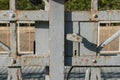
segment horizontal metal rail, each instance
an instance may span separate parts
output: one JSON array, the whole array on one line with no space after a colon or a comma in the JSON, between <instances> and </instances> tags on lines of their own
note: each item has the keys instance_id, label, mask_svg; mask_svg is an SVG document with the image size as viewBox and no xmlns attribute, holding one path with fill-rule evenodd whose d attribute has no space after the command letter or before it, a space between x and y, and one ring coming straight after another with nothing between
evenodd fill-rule
<instances>
[{"instance_id":1,"label":"horizontal metal rail","mask_svg":"<svg viewBox=\"0 0 120 80\"><path fill-rule=\"evenodd\" d=\"M103 67L107 67L112 66L110 67L114 66L113 67L117 66L115 67L120 66L120 62L118 61L120 61L120 57L116 56L80 56L82 57L78 56L73 56L75 57L66 57L65 60L66 58L65 64L71 66L86 66L91 67L89 66L94 67L100 66Z\"/></svg>"},{"instance_id":2,"label":"horizontal metal rail","mask_svg":"<svg viewBox=\"0 0 120 80\"><path fill-rule=\"evenodd\" d=\"M5 56L7 55L1 55L0 58L0 65L1 67L12 66L48 66L49 64L49 57L47 56L31 55L23 55L16 58L16 61L13 61L15 60L11 57ZM15 63L17 64L14 64Z\"/></svg>"},{"instance_id":3,"label":"horizontal metal rail","mask_svg":"<svg viewBox=\"0 0 120 80\"><path fill-rule=\"evenodd\" d=\"M17 10L11 12L16 15L15 16L14 18L10 18L10 16L11 10L1 10L0 13L1 13L0 16L0 18L1 16L0 21L8 21L12 20L23 21L49 21L48 11L38 10L23 11ZM91 11L79 11L75 12L66 12L65 15L65 20L68 21L95 21L93 20L92 19L93 15ZM98 14L97 21L119 21L120 19L120 10L113 10L115 11L109 10L111 11L98 11ZM79 18L80 17L82 18Z\"/></svg>"}]
</instances>

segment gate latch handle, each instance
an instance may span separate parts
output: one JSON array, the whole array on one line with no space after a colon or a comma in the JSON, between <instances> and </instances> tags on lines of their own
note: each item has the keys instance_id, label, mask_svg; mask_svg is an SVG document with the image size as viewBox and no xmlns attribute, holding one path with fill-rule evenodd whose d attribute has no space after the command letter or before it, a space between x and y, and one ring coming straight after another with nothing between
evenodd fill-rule
<instances>
[{"instance_id":1,"label":"gate latch handle","mask_svg":"<svg viewBox=\"0 0 120 80\"><path fill-rule=\"evenodd\" d=\"M66 39L70 41L77 42L82 42L82 37L78 35L75 33L71 34L67 34Z\"/></svg>"}]
</instances>

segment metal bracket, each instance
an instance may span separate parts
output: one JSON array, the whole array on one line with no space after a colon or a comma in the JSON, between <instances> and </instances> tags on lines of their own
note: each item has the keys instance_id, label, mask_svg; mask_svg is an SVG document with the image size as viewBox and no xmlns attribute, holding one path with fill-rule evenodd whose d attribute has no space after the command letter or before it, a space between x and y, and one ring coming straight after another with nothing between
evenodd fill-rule
<instances>
[{"instance_id":1,"label":"metal bracket","mask_svg":"<svg viewBox=\"0 0 120 80\"><path fill-rule=\"evenodd\" d=\"M71 34L67 34L67 35L66 39L70 41L77 42L82 42L82 37L78 35L75 33Z\"/></svg>"}]
</instances>

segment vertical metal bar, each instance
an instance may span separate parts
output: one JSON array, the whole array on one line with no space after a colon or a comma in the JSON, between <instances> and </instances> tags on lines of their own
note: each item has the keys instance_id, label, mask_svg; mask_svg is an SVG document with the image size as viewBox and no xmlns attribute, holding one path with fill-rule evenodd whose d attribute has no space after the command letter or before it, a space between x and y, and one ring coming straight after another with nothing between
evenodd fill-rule
<instances>
[{"instance_id":1,"label":"vertical metal bar","mask_svg":"<svg viewBox=\"0 0 120 80\"><path fill-rule=\"evenodd\" d=\"M47 0L43 0L45 3L45 11L49 11L49 1Z\"/></svg>"},{"instance_id":2,"label":"vertical metal bar","mask_svg":"<svg viewBox=\"0 0 120 80\"><path fill-rule=\"evenodd\" d=\"M118 44L119 42L118 46L119 45L118 49L119 47L118 51L120 52L120 35L118 39L119 39Z\"/></svg>"},{"instance_id":3,"label":"vertical metal bar","mask_svg":"<svg viewBox=\"0 0 120 80\"><path fill-rule=\"evenodd\" d=\"M91 75L90 80L97 80L97 76L96 73L97 75L96 69L97 68L91 68Z\"/></svg>"},{"instance_id":4,"label":"vertical metal bar","mask_svg":"<svg viewBox=\"0 0 120 80\"><path fill-rule=\"evenodd\" d=\"M17 55L17 32L16 21L10 21L10 45L11 51L11 55L14 59ZM15 0L10 0L10 8L12 11L15 10ZM10 17L10 18L14 18L15 16L14 13L9 13L11 14ZM14 17L13 16L14 14Z\"/></svg>"},{"instance_id":5,"label":"vertical metal bar","mask_svg":"<svg viewBox=\"0 0 120 80\"><path fill-rule=\"evenodd\" d=\"M96 69L97 74L97 78L98 80L102 80L101 77L101 72L99 68Z\"/></svg>"},{"instance_id":6,"label":"vertical metal bar","mask_svg":"<svg viewBox=\"0 0 120 80\"><path fill-rule=\"evenodd\" d=\"M98 17L98 0L91 0L91 10L92 16L92 20L96 20Z\"/></svg>"},{"instance_id":7,"label":"vertical metal bar","mask_svg":"<svg viewBox=\"0 0 120 80\"><path fill-rule=\"evenodd\" d=\"M12 68L12 67L8 69L8 75L9 73L7 80L22 80L22 73L21 75L22 71L21 73L21 67L16 67Z\"/></svg>"},{"instance_id":8,"label":"vertical metal bar","mask_svg":"<svg viewBox=\"0 0 120 80\"><path fill-rule=\"evenodd\" d=\"M14 59L17 55L17 30L16 23L14 21L10 21L10 43L11 53L10 57L11 55Z\"/></svg>"},{"instance_id":9,"label":"vertical metal bar","mask_svg":"<svg viewBox=\"0 0 120 80\"><path fill-rule=\"evenodd\" d=\"M14 19L16 17L14 12L15 8L15 0L10 0L9 4L10 2L10 11L11 9L10 16L10 20L11 18L10 25L10 42L11 54L10 55L13 59L13 65L16 65L17 64L16 59L18 52L17 36L17 24L15 20L11 20ZM22 80L22 74L21 67L15 66L11 66L13 67L9 67L8 70L8 79L6 80Z\"/></svg>"},{"instance_id":10,"label":"vertical metal bar","mask_svg":"<svg viewBox=\"0 0 120 80\"><path fill-rule=\"evenodd\" d=\"M17 33L18 39L17 38L18 49L18 53L20 53L20 23L18 21L17 26L18 24L17 28L18 27Z\"/></svg>"},{"instance_id":11,"label":"vertical metal bar","mask_svg":"<svg viewBox=\"0 0 120 80\"><path fill-rule=\"evenodd\" d=\"M98 0L91 0L91 11L94 12L98 11Z\"/></svg>"},{"instance_id":12,"label":"vertical metal bar","mask_svg":"<svg viewBox=\"0 0 120 80\"><path fill-rule=\"evenodd\" d=\"M91 69L89 67L86 71L85 78L85 80L90 80L90 75Z\"/></svg>"},{"instance_id":13,"label":"vertical metal bar","mask_svg":"<svg viewBox=\"0 0 120 80\"><path fill-rule=\"evenodd\" d=\"M50 6L49 19L50 21L49 20L50 32L50 80L64 80L64 0L49 0Z\"/></svg>"},{"instance_id":14,"label":"vertical metal bar","mask_svg":"<svg viewBox=\"0 0 120 80\"><path fill-rule=\"evenodd\" d=\"M7 35L6 38L6 44L9 45L9 25L10 24L6 23L7 24L6 28L7 26L6 35Z\"/></svg>"},{"instance_id":15,"label":"vertical metal bar","mask_svg":"<svg viewBox=\"0 0 120 80\"><path fill-rule=\"evenodd\" d=\"M16 9L16 5L15 0L9 0L10 2L9 1L10 9L11 10L15 10Z\"/></svg>"},{"instance_id":16,"label":"vertical metal bar","mask_svg":"<svg viewBox=\"0 0 120 80\"><path fill-rule=\"evenodd\" d=\"M31 35L30 31L31 33L30 28L30 23L28 23L28 50L29 52L31 48L31 44L30 46L31 42L30 43L31 40Z\"/></svg>"}]
</instances>

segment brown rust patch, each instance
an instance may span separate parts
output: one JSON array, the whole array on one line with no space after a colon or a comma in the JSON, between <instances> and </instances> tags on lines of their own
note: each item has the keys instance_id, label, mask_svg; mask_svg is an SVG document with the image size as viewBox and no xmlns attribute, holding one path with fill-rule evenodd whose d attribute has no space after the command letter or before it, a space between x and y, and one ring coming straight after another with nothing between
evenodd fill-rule
<instances>
[{"instance_id":1,"label":"brown rust patch","mask_svg":"<svg viewBox=\"0 0 120 80\"><path fill-rule=\"evenodd\" d=\"M8 14L3 14L4 17L8 16L6 15Z\"/></svg>"},{"instance_id":2,"label":"brown rust patch","mask_svg":"<svg viewBox=\"0 0 120 80\"><path fill-rule=\"evenodd\" d=\"M77 36L76 40L80 40L79 36L78 38Z\"/></svg>"}]
</instances>

